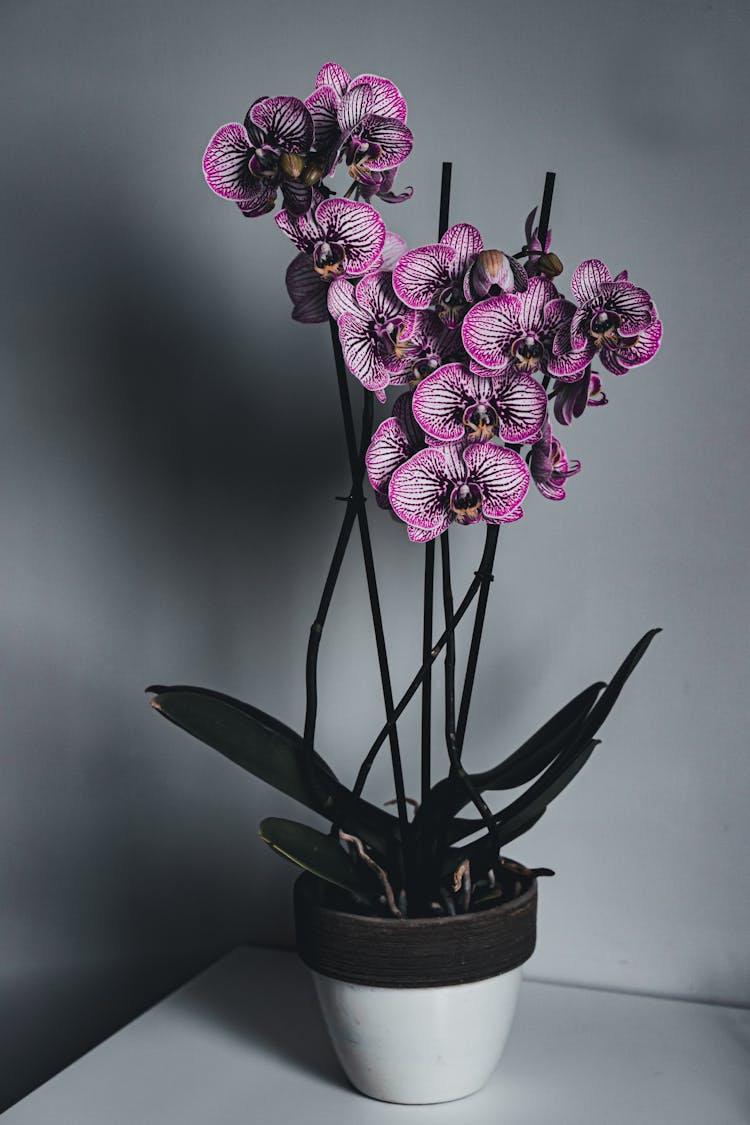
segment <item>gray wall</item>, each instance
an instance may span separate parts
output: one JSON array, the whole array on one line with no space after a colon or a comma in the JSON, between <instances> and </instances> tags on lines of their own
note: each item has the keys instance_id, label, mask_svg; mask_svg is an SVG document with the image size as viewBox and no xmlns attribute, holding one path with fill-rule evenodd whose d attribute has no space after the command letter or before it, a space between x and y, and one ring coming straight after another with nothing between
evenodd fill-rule
<instances>
[{"instance_id":1,"label":"gray wall","mask_svg":"<svg viewBox=\"0 0 750 1125\"><path fill-rule=\"evenodd\" d=\"M269 219L247 222L204 187L199 160L210 134L261 94L306 93L325 59L390 75L405 92L417 145L402 180L415 186L415 200L385 216L414 246L435 237L440 160L454 160L453 220L472 220L489 243L514 249L548 167L559 172L553 215L555 247L568 268L594 254L653 291L665 324L664 350L650 366L608 383L611 405L584 417L565 443L585 465L560 506L531 496L525 520L504 532L466 754L479 768L510 750L578 688L611 672L635 639L653 623L665 627L606 725L604 743L582 775L513 854L559 872L542 886L539 947L530 974L551 980L746 1004L750 999L747 953L747 617L745 213L747 158L742 144L748 19L734 3L485 3L335 3L5 2L0 15L3 135L0 465L2 590L0 921L1 1104L10 1102L214 957L241 941L290 944L292 873L256 841L262 814L295 815L294 807L153 715L141 690L149 681L202 683L245 697L298 727L303 717L303 649L336 531L347 474L326 329L292 324L282 277L293 250ZM350 554L322 650L320 746L347 777L381 719L360 558ZM374 509L372 515L395 685L405 684L417 664L421 553ZM483 537L478 529L453 535L459 577L472 573ZM372 798L392 796L385 769L373 775ZM402 734L414 760L415 722Z\"/></svg>"}]
</instances>

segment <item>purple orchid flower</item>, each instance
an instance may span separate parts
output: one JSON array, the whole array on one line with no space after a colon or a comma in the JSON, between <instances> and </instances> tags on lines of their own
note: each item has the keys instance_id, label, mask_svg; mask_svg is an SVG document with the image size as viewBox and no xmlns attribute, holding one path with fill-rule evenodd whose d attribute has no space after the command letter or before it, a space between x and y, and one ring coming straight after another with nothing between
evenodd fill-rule
<instances>
[{"instance_id":1,"label":"purple orchid flower","mask_svg":"<svg viewBox=\"0 0 750 1125\"><path fill-rule=\"evenodd\" d=\"M370 176L395 169L409 156L413 141L411 131L406 127L407 111L406 102L395 84L381 76L364 74L352 79L344 68L332 61L322 67L316 76L314 93L306 103L325 121L324 128L329 136L334 134L333 113L339 141L337 160L343 155L354 179L371 185ZM384 191L390 192L392 179Z\"/></svg>"},{"instance_id":2,"label":"purple orchid flower","mask_svg":"<svg viewBox=\"0 0 750 1125\"><path fill-rule=\"evenodd\" d=\"M409 363L404 357L404 342L412 330L415 314L398 299L392 287L390 271L379 271L363 277L353 289L343 281L334 284L333 294L329 293L331 313L337 321L344 359L348 368L366 389L373 391L381 402L385 400L385 387L395 381L402 382Z\"/></svg>"},{"instance_id":3,"label":"purple orchid flower","mask_svg":"<svg viewBox=\"0 0 750 1125\"><path fill-rule=\"evenodd\" d=\"M299 216L285 209L278 213L275 220L280 229L294 242L298 249L311 256L313 268L321 277L329 280L335 277L364 274L380 256L385 240L385 227L378 213L367 204L340 198L332 198L322 201L313 212Z\"/></svg>"},{"instance_id":4,"label":"purple orchid flower","mask_svg":"<svg viewBox=\"0 0 750 1125\"><path fill-rule=\"evenodd\" d=\"M571 287L578 305L569 324L562 325L556 336L548 369L559 380L576 380L599 350L603 365L617 374L623 374L631 367L647 362L657 351L661 337L661 329L651 297L646 291L630 283L624 270L613 279L605 264L597 259L589 259L578 265L571 278Z\"/></svg>"},{"instance_id":5,"label":"purple orchid flower","mask_svg":"<svg viewBox=\"0 0 750 1125\"><path fill-rule=\"evenodd\" d=\"M203 171L209 187L218 195L236 202L247 217L255 217L273 209L279 186L286 206L291 213L303 214L310 208L312 201L312 185L318 174L309 175L308 157L314 142L314 123L309 111L302 101L293 97L260 98L249 109L243 124L230 123L221 127L210 141L203 158Z\"/></svg>"},{"instance_id":6,"label":"purple orchid flower","mask_svg":"<svg viewBox=\"0 0 750 1125\"><path fill-rule=\"evenodd\" d=\"M504 441L521 444L538 439L547 414L547 395L543 388L529 375L511 372L493 379L484 378L473 374L462 364L450 364L442 367L419 383L414 393L413 410L416 420L429 437L440 443L461 441L484 442L498 436Z\"/></svg>"},{"instance_id":7,"label":"purple orchid flower","mask_svg":"<svg viewBox=\"0 0 750 1125\"><path fill-rule=\"evenodd\" d=\"M567 478L579 472L582 465L577 460L569 462L561 444L552 434L548 421L543 428L542 437L532 448L529 460L531 476L541 494L549 499L558 501L564 499L566 495L564 485Z\"/></svg>"},{"instance_id":8,"label":"purple orchid flower","mask_svg":"<svg viewBox=\"0 0 750 1125\"><path fill-rule=\"evenodd\" d=\"M366 454L365 462L370 482L375 491L376 501L381 508L391 509L388 491L391 478L396 469L405 462L424 445L424 435L414 419L411 392L406 391L395 400L391 417L385 420L374 433Z\"/></svg>"},{"instance_id":9,"label":"purple orchid flower","mask_svg":"<svg viewBox=\"0 0 750 1125\"><path fill-rule=\"evenodd\" d=\"M424 542L441 534L454 522L465 525L482 521L490 523L512 522L522 516L521 503L529 487L530 474L523 460L515 451L488 443L470 445L465 448L456 444L428 447L419 451L393 471L389 487L389 498L395 514L407 524L411 541Z\"/></svg>"},{"instance_id":10,"label":"purple orchid flower","mask_svg":"<svg viewBox=\"0 0 750 1125\"><path fill-rule=\"evenodd\" d=\"M473 362L471 366L480 373L510 371L533 373L540 370L545 372L553 350L553 343L560 328L569 321L576 306L560 297L553 283L543 275L530 279L526 292L488 298L468 310L462 326L463 343Z\"/></svg>"},{"instance_id":11,"label":"purple orchid flower","mask_svg":"<svg viewBox=\"0 0 750 1125\"><path fill-rule=\"evenodd\" d=\"M303 323L319 323L327 321L329 312L337 319L341 312L351 310L347 290L353 292L352 282L343 277L333 281L323 276L315 269L311 254L301 251L292 261L286 271L286 286L293 304L292 318ZM390 269L406 250L406 241L394 232L386 231L382 251L368 269ZM332 295L334 289L341 293L341 308Z\"/></svg>"},{"instance_id":12,"label":"purple orchid flower","mask_svg":"<svg viewBox=\"0 0 750 1125\"><path fill-rule=\"evenodd\" d=\"M448 229L438 244L424 246L408 252L397 264L394 270L394 287L401 300L411 308L422 310L434 308L441 320L450 327L458 327L473 299L470 286L464 286L467 273L484 250L482 239L478 230L470 224L460 223ZM484 252L498 254L503 259L501 273L506 284L514 289L526 289L526 275L520 265L510 266L510 259L498 252Z\"/></svg>"},{"instance_id":13,"label":"purple orchid flower","mask_svg":"<svg viewBox=\"0 0 750 1125\"><path fill-rule=\"evenodd\" d=\"M587 368L581 379L575 382L559 382L556 387L553 400L554 415L560 425L569 425L573 419L581 416L587 406L602 406L607 404L608 399L603 391L601 381L598 375Z\"/></svg>"}]
</instances>

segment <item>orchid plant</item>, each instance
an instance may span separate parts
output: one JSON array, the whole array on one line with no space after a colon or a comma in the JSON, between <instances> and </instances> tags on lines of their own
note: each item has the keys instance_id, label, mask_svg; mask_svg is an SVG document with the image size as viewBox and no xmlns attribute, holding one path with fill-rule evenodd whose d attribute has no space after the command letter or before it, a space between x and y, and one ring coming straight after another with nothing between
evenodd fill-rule
<instances>
[{"instance_id":1,"label":"orchid plant","mask_svg":"<svg viewBox=\"0 0 750 1125\"><path fill-rule=\"evenodd\" d=\"M330 833L278 817L263 820L260 836L275 850L319 878L334 902L346 909L408 917L478 910L518 893L521 877L552 872L527 869L503 856L502 848L532 827L591 756L602 723L658 629L646 632L608 683L593 683L565 705L520 747L491 769L472 773L464 764L463 749L500 526L519 520L532 481L543 498L563 501L568 480L581 470L551 430L550 410L560 428L608 401L595 362L615 377L653 358L663 330L650 294L597 259L587 259L572 272L569 296L558 287L563 265L551 248L550 213L555 176L548 172L542 202L526 219L524 244L516 254L486 246L478 229L469 223L448 224L451 164L443 164L438 241L412 250L386 226L372 201L396 204L412 198L412 187L396 191L395 175L413 147L405 99L392 81L374 74L351 75L330 61L319 70L309 97L263 97L254 102L242 122L223 125L208 144L202 165L208 186L252 219L276 209L275 223L298 249L285 275L296 321L330 324L351 478L342 524L307 648L305 725L302 736L255 707L214 691L186 686L154 687L152 705L167 718L330 822ZM386 723L370 746L352 788L341 782L315 748L318 649L339 573L355 522L359 527L383 693ZM409 541L425 545L422 663L400 700L394 701L363 487L367 474L378 506L406 525ZM486 524L484 548L474 579L455 607L450 562L450 527ZM406 705L422 689L420 800L406 797L397 723ZM441 780L432 782L432 668L445 653L445 736L449 769ZM396 801L395 815L361 796L371 767L386 739L390 747ZM455 629L477 601L462 691L456 696ZM434 639L435 542L440 541L444 628ZM347 372L365 389L359 436L352 410ZM384 404L392 387L396 393L389 415L373 430L374 398ZM485 793L523 790L498 812L489 808ZM344 164L352 182L341 196L325 182ZM471 804L477 816L459 815Z\"/></svg>"}]
</instances>

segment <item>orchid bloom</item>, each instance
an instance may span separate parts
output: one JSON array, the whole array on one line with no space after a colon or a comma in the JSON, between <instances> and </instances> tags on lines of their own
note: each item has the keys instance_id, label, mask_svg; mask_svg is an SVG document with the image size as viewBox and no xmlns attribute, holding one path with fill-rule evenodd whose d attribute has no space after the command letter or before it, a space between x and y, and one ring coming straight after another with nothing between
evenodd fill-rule
<instances>
[{"instance_id":1,"label":"orchid bloom","mask_svg":"<svg viewBox=\"0 0 750 1125\"><path fill-rule=\"evenodd\" d=\"M553 404L555 419L562 425L569 425L573 419L581 416L587 406L602 406L607 404L608 399L603 391L601 381L598 375L587 368L582 378L575 382L561 382L557 384L554 394Z\"/></svg>"},{"instance_id":2,"label":"orchid bloom","mask_svg":"<svg viewBox=\"0 0 750 1125\"><path fill-rule=\"evenodd\" d=\"M296 215L287 210L280 211L275 218L277 225L295 244L299 250L311 255L313 268L326 281L341 276L364 274L380 256L385 240L385 227L379 214L367 204L340 198L329 198L320 203L314 211L302 216Z\"/></svg>"},{"instance_id":3,"label":"orchid bloom","mask_svg":"<svg viewBox=\"0 0 750 1125\"><path fill-rule=\"evenodd\" d=\"M498 435L504 441L521 444L538 439L546 416L548 395L530 375L512 373L489 379L475 375L459 363L444 365L419 383L414 393L413 408L415 418L426 433L437 442L485 442Z\"/></svg>"},{"instance_id":4,"label":"orchid bloom","mask_svg":"<svg viewBox=\"0 0 750 1125\"><path fill-rule=\"evenodd\" d=\"M604 367L616 374L624 374L630 367L642 364L651 359L658 349L662 330L650 294L628 281L627 271L623 271L613 279L605 264L597 259L589 259L578 265L571 278L571 288L578 306L569 324L562 325L556 336L548 369L556 378L568 381L577 380L599 350Z\"/></svg>"},{"instance_id":5,"label":"orchid bloom","mask_svg":"<svg viewBox=\"0 0 750 1125\"><path fill-rule=\"evenodd\" d=\"M561 444L552 434L548 421L543 428L542 437L532 448L529 460L531 476L541 494L546 498L558 501L564 499L566 495L564 485L567 478L579 472L582 465L577 460L569 462Z\"/></svg>"},{"instance_id":6,"label":"orchid bloom","mask_svg":"<svg viewBox=\"0 0 750 1125\"><path fill-rule=\"evenodd\" d=\"M303 102L293 97L260 98L249 109L243 124L230 123L221 127L210 141L203 158L203 169L208 186L217 194L238 204L244 215L255 217L273 209L279 186L286 206L291 213L302 214L310 208L312 200L312 186L318 177L310 172L309 154L314 142L315 131L312 117Z\"/></svg>"},{"instance_id":7,"label":"orchid bloom","mask_svg":"<svg viewBox=\"0 0 750 1125\"><path fill-rule=\"evenodd\" d=\"M417 452L393 472L389 487L389 497L394 513L408 525L409 537L414 542L425 542L438 536L454 522L464 525L480 522L497 523L513 522L522 516L521 503L529 487L530 474L522 458L513 450L487 443L468 445L465 449L458 443L441 446L431 446Z\"/></svg>"},{"instance_id":8,"label":"orchid bloom","mask_svg":"<svg viewBox=\"0 0 750 1125\"><path fill-rule=\"evenodd\" d=\"M446 363L460 357L463 353L460 334L456 329L449 328L433 311L414 311L415 320L409 337L404 344L403 355L407 365L404 380L413 387L417 386L422 380Z\"/></svg>"},{"instance_id":9,"label":"orchid bloom","mask_svg":"<svg viewBox=\"0 0 750 1125\"><path fill-rule=\"evenodd\" d=\"M564 324L570 321L575 306L560 297L553 283L543 275L531 278L525 292L518 294L507 294L482 301L468 310L462 326L463 343L473 362L471 368L479 373L513 371L533 374L540 370L544 372L551 357L555 335Z\"/></svg>"},{"instance_id":10,"label":"orchid bloom","mask_svg":"<svg viewBox=\"0 0 750 1125\"><path fill-rule=\"evenodd\" d=\"M395 84L381 76L364 74L352 79L344 68L333 62L328 62L319 71L315 81L315 91L306 102L321 118L325 114L326 126L332 135L334 131L333 118L338 132L339 147L336 160L343 154L353 178L369 187L373 186L372 177L376 177L374 187L379 190L384 184L376 178L395 169L409 156L413 141L411 132L406 125L407 113L406 102ZM383 191L389 194L393 181L392 176ZM374 191L359 193L368 200Z\"/></svg>"},{"instance_id":11,"label":"orchid bloom","mask_svg":"<svg viewBox=\"0 0 750 1125\"><path fill-rule=\"evenodd\" d=\"M301 251L288 266L285 279L287 289L293 305L292 318L302 323L320 323L328 320L329 310L336 320L339 314L335 310L336 306L331 303L331 293L334 287L343 286L344 304L348 307L347 289L352 289L351 283L342 279L331 282L314 267L312 254ZM390 231L386 231L382 251L368 269L390 269L406 250L406 242L402 237ZM341 312L347 310L342 306Z\"/></svg>"},{"instance_id":12,"label":"orchid bloom","mask_svg":"<svg viewBox=\"0 0 750 1125\"><path fill-rule=\"evenodd\" d=\"M449 327L457 327L474 298L471 287L471 268L484 253L487 260L484 269L490 279L496 277L497 281L485 281L488 285L498 284L498 291L526 289L526 273L520 265L499 251L485 251L480 232L470 224L460 223L449 228L438 243L418 248L408 252L397 264L394 270L394 289L405 304L414 309L424 310L434 308L441 320Z\"/></svg>"},{"instance_id":13,"label":"orchid bloom","mask_svg":"<svg viewBox=\"0 0 750 1125\"><path fill-rule=\"evenodd\" d=\"M329 308L337 323L345 364L366 389L374 391L381 402L385 400L384 388L394 381L406 381L402 377L407 370L408 362L404 357L404 339L409 337L416 315L398 299L393 290L390 271L379 271L363 277L354 288L344 280L334 281L329 292Z\"/></svg>"}]
</instances>

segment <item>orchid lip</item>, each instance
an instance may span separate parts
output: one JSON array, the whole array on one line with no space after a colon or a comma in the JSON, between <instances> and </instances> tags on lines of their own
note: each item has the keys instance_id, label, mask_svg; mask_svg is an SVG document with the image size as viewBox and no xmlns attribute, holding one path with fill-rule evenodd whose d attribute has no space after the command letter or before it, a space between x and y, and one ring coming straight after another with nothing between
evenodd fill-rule
<instances>
[{"instance_id":1,"label":"orchid lip","mask_svg":"<svg viewBox=\"0 0 750 1125\"><path fill-rule=\"evenodd\" d=\"M345 250L338 242L322 242L315 245L313 256L313 265L316 272L326 279L340 274L344 268Z\"/></svg>"},{"instance_id":2,"label":"orchid lip","mask_svg":"<svg viewBox=\"0 0 750 1125\"><path fill-rule=\"evenodd\" d=\"M410 382L412 386L416 386L436 370L440 365L440 361L434 357L420 359L412 364Z\"/></svg>"},{"instance_id":3,"label":"orchid lip","mask_svg":"<svg viewBox=\"0 0 750 1125\"><path fill-rule=\"evenodd\" d=\"M477 486L471 483L461 483L454 488L451 494L449 504L456 521L460 524L470 524L478 522L481 518L482 496Z\"/></svg>"},{"instance_id":4,"label":"orchid lip","mask_svg":"<svg viewBox=\"0 0 750 1125\"><path fill-rule=\"evenodd\" d=\"M603 309L593 315L590 322L589 331L591 338L597 347L608 346L619 346L621 341L617 330L621 322L621 318L617 313Z\"/></svg>"},{"instance_id":5,"label":"orchid lip","mask_svg":"<svg viewBox=\"0 0 750 1125\"><path fill-rule=\"evenodd\" d=\"M536 336L529 334L514 341L511 352L516 362L516 366L521 370L534 373L540 366L544 351L543 345Z\"/></svg>"},{"instance_id":6,"label":"orchid lip","mask_svg":"<svg viewBox=\"0 0 750 1125\"><path fill-rule=\"evenodd\" d=\"M464 412L462 420L466 430L466 438L472 442L481 442L491 439L497 431L499 422L497 412L491 404L486 402L478 402L470 405Z\"/></svg>"}]
</instances>

